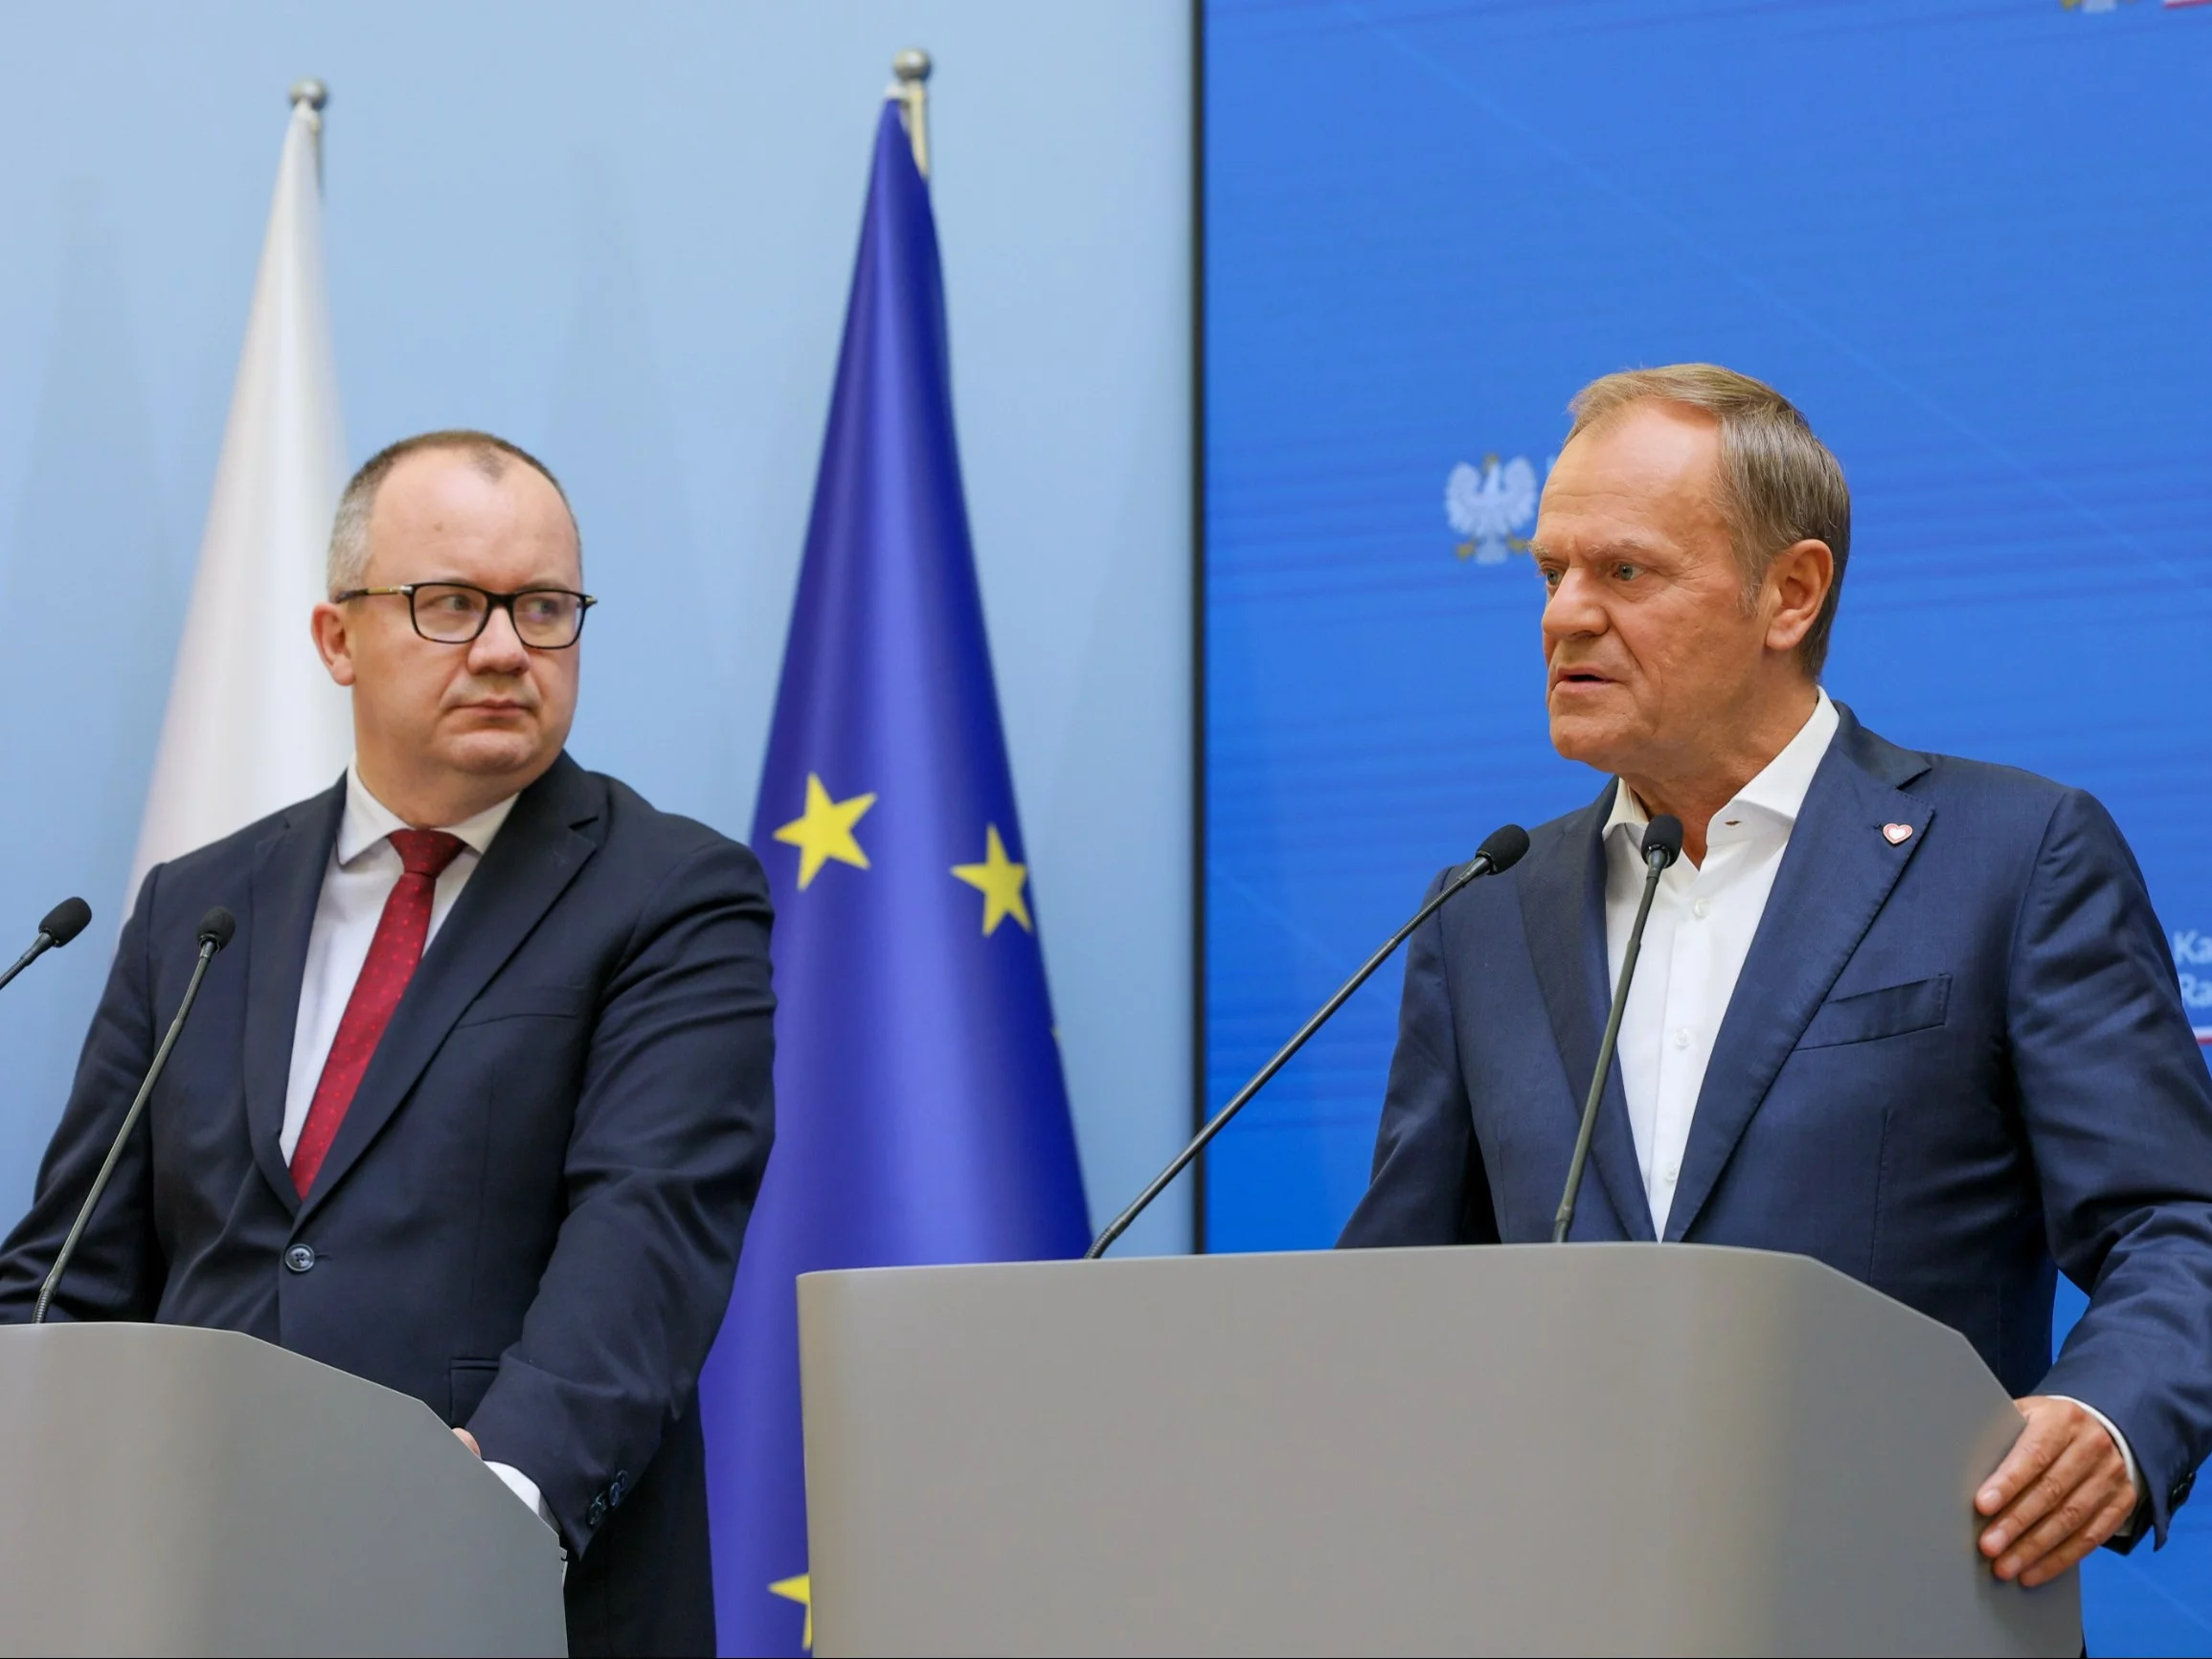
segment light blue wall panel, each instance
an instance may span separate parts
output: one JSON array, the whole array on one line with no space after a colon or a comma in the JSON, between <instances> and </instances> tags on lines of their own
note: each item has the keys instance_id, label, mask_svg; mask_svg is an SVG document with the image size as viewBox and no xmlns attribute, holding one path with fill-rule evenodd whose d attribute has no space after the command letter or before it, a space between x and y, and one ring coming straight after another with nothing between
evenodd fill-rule
<instances>
[{"instance_id":1,"label":"light blue wall panel","mask_svg":"<svg viewBox=\"0 0 2212 1659\"><path fill-rule=\"evenodd\" d=\"M0 995L0 1210L25 1197L105 967L209 490L293 78L326 78L328 246L341 386L353 456L424 426L483 424L541 452L572 487L597 594L576 753L672 807L742 836L749 826L858 225L877 100L896 48L931 49L937 199L951 301L958 404L977 548L1093 1209L1108 1215L1175 1146L1188 1116L1188 14L1177 0L1090 0L1043 8L993 0L787 5L94 4L9 10L0 70L0 769L11 809L0 831L0 951L65 892L82 890L102 915L85 940ZM1165 1206L1135 1243L1183 1248L1188 1208Z\"/></svg>"}]
</instances>

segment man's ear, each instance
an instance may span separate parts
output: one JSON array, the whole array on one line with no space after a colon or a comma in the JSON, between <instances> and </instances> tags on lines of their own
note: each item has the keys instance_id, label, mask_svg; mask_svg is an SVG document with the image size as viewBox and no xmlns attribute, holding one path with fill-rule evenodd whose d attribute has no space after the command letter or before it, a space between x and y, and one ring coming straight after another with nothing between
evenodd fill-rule
<instances>
[{"instance_id":1,"label":"man's ear","mask_svg":"<svg viewBox=\"0 0 2212 1659\"><path fill-rule=\"evenodd\" d=\"M316 604L311 614L310 624L316 648L333 681L342 687L350 687L354 684L356 671L351 653L351 642L346 616L339 606L327 601Z\"/></svg>"},{"instance_id":2,"label":"man's ear","mask_svg":"<svg viewBox=\"0 0 2212 1659\"><path fill-rule=\"evenodd\" d=\"M1778 554L1769 567L1764 585L1766 602L1771 606L1765 642L1770 651L1794 652L1816 623L1834 584L1834 556L1825 541L1809 539L1797 542Z\"/></svg>"}]
</instances>

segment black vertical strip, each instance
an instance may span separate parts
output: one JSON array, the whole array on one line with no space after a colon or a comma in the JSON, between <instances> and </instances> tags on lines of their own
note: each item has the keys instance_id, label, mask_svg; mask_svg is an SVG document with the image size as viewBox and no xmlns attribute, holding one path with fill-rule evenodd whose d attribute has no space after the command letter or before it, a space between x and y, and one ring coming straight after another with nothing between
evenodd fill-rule
<instances>
[{"instance_id":1,"label":"black vertical strip","mask_svg":"<svg viewBox=\"0 0 2212 1659\"><path fill-rule=\"evenodd\" d=\"M1208 302L1206 269L1206 12L1210 0L1191 0L1190 241L1191 249L1191 772L1192 1033L1191 1126L1194 1134L1208 1118L1208 917L1207 478L1207 310ZM1191 1181L1193 1250L1207 1252L1208 1158L1202 1151Z\"/></svg>"}]
</instances>

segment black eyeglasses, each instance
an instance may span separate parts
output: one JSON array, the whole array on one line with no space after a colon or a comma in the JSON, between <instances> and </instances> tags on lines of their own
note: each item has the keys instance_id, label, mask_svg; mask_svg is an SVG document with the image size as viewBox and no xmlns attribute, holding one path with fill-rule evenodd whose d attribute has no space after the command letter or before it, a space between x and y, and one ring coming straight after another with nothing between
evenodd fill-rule
<instances>
[{"instance_id":1,"label":"black eyeglasses","mask_svg":"<svg viewBox=\"0 0 2212 1659\"><path fill-rule=\"evenodd\" d=\"M369 596L403 595L408 599L413 626L421 639L441 643L471 643L483 634L494 610L506 610L521 642L531 649L550 650L572 647L580 637L586 611L598 602L592 595L554 588L534 588L512 593L495 593L463 583L421 583L353 590L334 595L334 604Z\"/></svg>"}]
</instances>

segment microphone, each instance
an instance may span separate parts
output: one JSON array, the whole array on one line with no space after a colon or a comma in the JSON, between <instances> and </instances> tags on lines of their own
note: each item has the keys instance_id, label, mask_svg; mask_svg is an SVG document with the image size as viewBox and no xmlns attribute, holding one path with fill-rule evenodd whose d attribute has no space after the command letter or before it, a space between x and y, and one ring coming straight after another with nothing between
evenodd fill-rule
<instances>
[{"instance_id":1,"label":"microphone","mask_svg":"<svg viewBox=\"0 0 2212 1659\"><path fill-rule=\"evenodd\" d=\"M1598 1108L1614 1061L1620 1027L1649 913L1661 874L1680 857L1684 832L1679 818L1663 814L1649 822L1641 843L1646 874L1636 913L1630 932L1595 1069L1583 1109L1565 1189L1549 1239L1554 1244L1566 1242L1585 1172Z\"/></svg>"},{"instance_id":2,"label":"microphone","mask_svg":"<svg viewBox=\"0 0 2212 1659\"><path fill-rule=\"evenodd\" d=\"M1117 1218L1094 1242L1081 1259L1097 1260L1202 1151L1417 928L1474 880L1508 869L1526 853L1530 841L1524 829L1509 823L1494 832L1482 843L1474 859L1452 878L1364 964L1197 1134Z\"/></svg>"},{"instance_id":3,"label":"microphone","mask_svg":"<svg viewBox=\"0 0 2212 1659\"><path fill-rule=\"evenodd\" d=\"M198 956L181 1002L146 1076L39 1291L31 1323L43 1324L53 1295L152 1090L160 1077L198 994L201 982L214 956L231 941L237 928L236 919L228 909L218 907L209 909L198 924Z\"/></svg>"},{"instance_id":4,"label":"microphone","mask_svg":"<svg viewBox=\"0 0 2212 1659\"><path fill-rule=\"evenodd\" d=\"M4 987L46 951L69 944L89 924L92 914L89 906L79 897L71 897L54 908L41 922L38 932L30 948L4 973L0 973L0 987Z\"/></svg>"}]
</instances>

